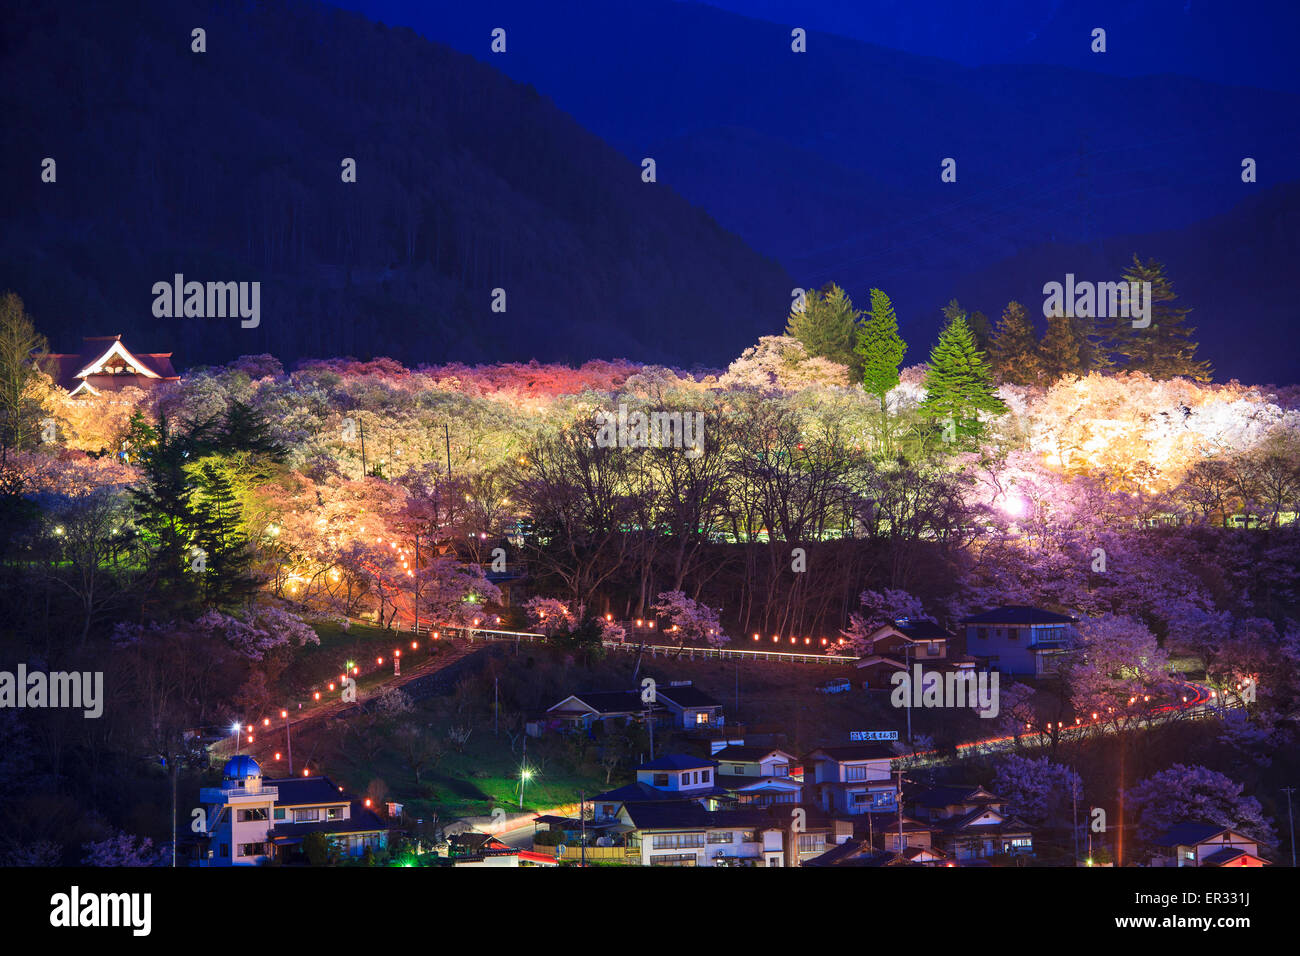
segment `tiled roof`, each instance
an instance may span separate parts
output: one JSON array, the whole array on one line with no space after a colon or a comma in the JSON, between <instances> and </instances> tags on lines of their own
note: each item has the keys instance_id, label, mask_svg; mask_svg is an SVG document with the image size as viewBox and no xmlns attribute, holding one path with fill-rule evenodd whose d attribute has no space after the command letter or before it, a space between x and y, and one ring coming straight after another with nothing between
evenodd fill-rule
<instances>
[{"instance_id":1,"label":"tiled roof","mask_svg":"<svg viewBox=\"0 0 1300 956\"><path fill-rule=\"evenodd\" d=\"M717 767L717 761L709 758L696 757L678 753L664 755L637 766L636 771L682 771Z\"/></svg>"},{"instance_id":2,"label":"tiled roof","mask_svg":"<svg viewBox=\"0 0 1300 956\"><path fill-rule=\"evenodd\" d=\"M778 748L741 745L730 745L713 754L713 758L719 762L754 762L759 761L769 756L783 754L793 760L793 756Z\"/></svg>"},{"instance_id":3,"label":"tiled roof","mask_svg":"<svg viewBox=\"0 0 1300 956\"><path fill-rule=\"evenodd\" d=\"M115 342L120 342L121 335L100 337L84 337L82 351L75 353L51 353L48 357L53 364L52 372L57 384L70 390L78 384L77 374L106 353ZM179 378L171 362L172 353L132 353L123 343L122 348L135 359L140 367L146 368L163 379L174 379Z\"/></svg>"},{"instance_id":4,"label":"tiled roof","mask_svg":"<svg viewBox=\"0 0 1300 956\"><path fill-rule=\"evenodd\" d=\"M281 807L300 805L339 804L350 802L350 797L344 793L327 777L299 778L294 777L279 779L264 779L263 785L276 787L278 791L275 805Z\"/></svg>"},{"instance_id":5,"label":"tiled roof","mask_svg":"<svg viewBox=\"0 0 1300 956\"><path fill-rule=\"evenodd\" d=\"M894 623L895 628L913 640L925 639L946 639L952 636L947 630L932 620L919 618L917 619L903 619Z\"/></svg>"},{"instance_id":6,"label":"tiled roof","mask_svg":"<svg viewBox=\"0 0 1300 956\"><path fill-rule=\"evenodd\" d=\"M682 685L684 686L656 686L656 698L666 700L680 707L721 707L720 702L698 688Z\"/></svg>"},{"instance_id":7,"label":"tiled roof","mask_svg":"<svg viewBox=\"0 0 1300 956\"><path fill-rule=\"evenodd\" d=\"M594 709L600 714L637 713L645 711L649 705L642 701L639 691L614 691L612 692L589 692L575 693L570 696ZM554 710L559 704L549 709Z\"/></svg>"},{"instance_id":8,"label":"tiled roof","mask_svg":"<svg viewBox=\"0 0 1300 956\"><path fill-rule=\"evenodd\" d=\"M1207 866L1223 866L1242 857L1251 857L1267 864L1267 861L1239 847L1226 847L1201 859L1201 864Z\"/></svg>"},{"instance_id":9,"label":"tiled roof","mask_svg":"<svg viewBox=\"0 0 1300 956\"><path fill-rule=\"evenodd\" d=\"M803 761L807 764L815 754L824 754L834 761L855 761L891 758L892 759L898 756L892 748L885 744L873 743L853 745L816 748Z\"/></svg>"},{"instance_id":10,"label":"tiled roof","mask_svg":"<svg viewBox=\"0 0 1300 956\"><path fill-rule=\"evenodd\" d=\"M1189 846L1194 846L1225 832L1228 828L1214 824L1202 822L1183 822L1170 827L1153 839L1154 844L1162 847Z\"/></svg>"},{"instance_id":11,"label":"tiled roof","mask_svg":"<svg viewBox=\"0 0 1300 956\"><path fill-rule=\"evenodd\" d=\"M968 803L986 804L995 803L1005 803L1003 799L976 785L952 785L948 786L932 787L906 794L906 803L929 808L941 808Z\"/></svg>"},{"instance_id":12,"label":"tiled roof","mask_svg":"<svg viewBox=\"0 0 1300 956\"><path fill-rule=\"evenodd\" d=\"M1019 625L1068 624L1076 622L1077 618L1029 606L1002 606L985 612L962 619L959 623L966 625L970 624L981 625L991 624L998 625Z\"/></svg>"}]
</instances>

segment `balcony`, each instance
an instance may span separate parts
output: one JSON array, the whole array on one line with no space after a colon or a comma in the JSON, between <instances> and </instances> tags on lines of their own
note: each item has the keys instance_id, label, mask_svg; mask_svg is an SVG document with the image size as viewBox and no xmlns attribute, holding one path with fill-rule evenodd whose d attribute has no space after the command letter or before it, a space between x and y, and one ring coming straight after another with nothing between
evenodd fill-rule
<instances>
[{"instance_id":1,"label":"balcony","mask_svg":"<svg viewBox=\"0 0 1300 956\"><path fill-rule=\"evenodd\" d=\"M273 786L263 786L255 789L244 787L214 788L201 788L200 795L200 801L205 804L250 803L254 804L273 803L278 799L278 788Z\"/></svg>"}]
</instances>

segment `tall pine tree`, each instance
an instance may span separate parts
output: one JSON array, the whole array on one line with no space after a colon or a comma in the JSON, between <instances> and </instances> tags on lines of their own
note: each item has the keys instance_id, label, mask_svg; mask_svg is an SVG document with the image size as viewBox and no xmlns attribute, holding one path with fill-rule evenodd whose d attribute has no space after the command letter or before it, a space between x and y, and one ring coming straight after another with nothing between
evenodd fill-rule
<instances>
[{"instance_id":1,"label":"tall pine tree","mask_svg":"<svg viewBox=\"0 0 1300 956\"><path fill-rule=\"evenodd\" d=\"M899 334L896 314L888 295L881 290L872 288L870 292L871 304L868 320L860 326L855 351L862 369L862 379L865 391L879 397L883 411L886 394L900 383L899 367L908 347Z\"/></svg>"},{"instance_id":2,"label":"tall pine tree","mask_svg":"<svg viewBox=\"0 0 1300 956\"><path fill-rule=\"evenodd\" d=\"M1007 408L996 394L984 355L976 347L974 338L963 316L955 315L941 334L938 342L931 353L925 384L927 395L921 406L921 412L940 426L945 441L955 450L976 444L985 432L985 425L979 420L979 413L1002 414Z\"/></svg>"},{"instance_id":3,"label":"tall pine tree","mask_svg":"<svg viewBox=\"0 0 1300 956\"><path fill-rule=\"evenodd\" d=\"M1014 300L1009 302L1002 314L992 337L990 348L990 363L993 373L1003 382L1026 386L1039 384L1044 375L1043 363L1034 327L1022 304Z\"/></svg>"},{"instance_id":4,"label":"tall pine tree","mask_svg":"<svg viewBox=\"0 0 1300 956\"><path fill-rule=\"evenodd\" d=\"M1153 378L1162 380L1182 376L1205 382L1212 378L1212 367L1209 361L1196 360L1197 343L1192 339L1195 329L1187 325L1186 318L1191 309L1171 306L1177 298L1163 264L1153 259L1144 262L1134 253L1132 264L1123 273L1124 282L1151 283L1151 314L1149 327L1133 328L1131 317L1117 319L1108 327L1107 346L1117 357L1117 365L1124 370L1144 372Z\"/></svg>"},{"instance_id":5,"label":"tall pine tree","mask_svg":"<svg viewBox=\"0 0 1300 956\"><path fill-rule=\"evenodd\" d=\"M800 340L810 355L823 357L850 368L855 376L862 374L855 351L861 312L855 309L846 291L831 282L818 292L811 292L805 295L803 308L792 308L785 333Z\"/></svg>"},{"instance_id":6,"label":"tall pine tree","mask_svg":"<svg viewBox=\"0 0 1300 956\"><path fill-rule=\"evenodd\" d=\"M1048 318L1040 350L1046 384L1051 384L1066 375L1087 375L1085 355L1086 345L1077 320L1066 316L1059 311Z\"/></svg>"}]
</instances>

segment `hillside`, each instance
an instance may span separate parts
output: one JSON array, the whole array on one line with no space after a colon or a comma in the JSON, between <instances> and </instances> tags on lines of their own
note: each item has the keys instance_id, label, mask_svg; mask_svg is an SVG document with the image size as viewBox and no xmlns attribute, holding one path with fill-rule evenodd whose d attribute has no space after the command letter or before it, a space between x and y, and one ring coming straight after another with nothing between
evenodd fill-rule
<instances>
[{"instance_id":1,"label":"hillside","mask_svg":"<svg viewBox=\"0 0 1300 956\"><path fill-rule=\"evenodd\" d=\"M390 355L409 364L455 360L567 360L626 355L649 361L723 364L784 316L791 283L778 265L757 255L663 184L643 184L640 169L530 88L443 46L329 7L294 0L255 5L144 0L127 19L103 5L27 2L7 11L0 46L0 106L13 146L0 157L0 199L8 227L0 244L0 288L18 291L57 351L76 349L82 335L119 333L156 351L175 350L180 366L226 361L240 354L272 352L288 364L304 356ZM178 273L190 280L261 282L261 325L243 330L236 319L154 318L152 286ZM207 53L191 53L190 30L199 24L207 30ZM57 159L57 183L39 181L44 157ZM356 183L341 182L342 158L357 161ZM507 312L491 311L493 288L507 290Z\"/></svg>"},{"instance_id":2,"label":"hillside","mask_svg":"<svg viewBox=\"0 0 1300 956\"><path fill-rule=\"evenodd\" d=\"M1206 222L1300 177L1300 128L1286 119L1300 111L1300 96L1243 85L1275 76L1268 67L1233 74L1232 85L1207 81L1210 68L1185 45L1179 17L1223 23L1223 34L1240 41L1243 28L1223 10L1187 12L1162 4L1140 13L1109 4L1112 50L1104 56L1068 51L1062 35L1086 20L1078 11L1034 9L1051 31L1051 49L1029 63L1010 36L988 43L993 24L1025 16L1019 3L940 16L894 4L839 11L834 19L850 28L875 20L908 25L915 39L967 20L979 22L968 35L953 31L978 67L902 51L899 30L875 30L873 42L818 31L816 18L784 19L797 4L769 3L772 20L754 19L702 4L650 0L629 10L594 0L497 0L479 5L414 4L401 0L337 0L445 42L528 82L630 157L655 156L661 177L760 252L777 258L801 287L836 280L860 300L873 285L891 293L905 333L929 341L938 331L941 306L953 296L994 316L1010 298L1063 273L1017 273L998 264L1056 245L1094 247L1104 240L1188 230L1183 246L1213 240L1204 284L1233 289L1231 323L1237 332L1214 359L1225 375L1269 381L1295 376L1271 344L1285 327L1269 323L1295 296L1263 276L1243 275L1227 262L1268 258L1271 240L1243 216L1229 233ZM959 275L979 274L1001 290L969 303ZM509 25L510 54L489 54L489 30ZM806 56L790 52L790 27L796 22L810 29ZM1259 183L1241 183L1240 162L1245 155L1258 160ZM958 182L941 183L938 164L946 156L958 160ZM1173 243L1123 251L1156 258L1178 254ZM1255 39L1249 48L1264 62L1277 41ZM1171 265L1176 287L1191 276ZM1208 313L1211 302L1185 301Z\"/></svg>"}]
</instances>

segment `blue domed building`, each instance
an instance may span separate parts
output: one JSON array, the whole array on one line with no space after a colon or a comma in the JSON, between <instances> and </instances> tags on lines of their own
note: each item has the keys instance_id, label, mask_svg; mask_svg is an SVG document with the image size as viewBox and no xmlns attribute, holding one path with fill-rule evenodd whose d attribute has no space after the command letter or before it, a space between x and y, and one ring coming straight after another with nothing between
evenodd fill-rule
<instances>
[{"instance_id":1,"label":"blue domed building","mask_svg":"<svg viewBox=\"0 0 1300 956\"><path fill-rule=\"evenodd\" d=\"M368 849L386 848L390 827L387 821L325 777L302 777L264 778L261 764L250 755L235 755L223 765L221 786L201 788L204 830L199 834L199 866L251 866L277 859L289 863L303 861L300 850L303 837L313 832L325 833L340 857L360 857Z\"/></svg>"}]
</instances>

